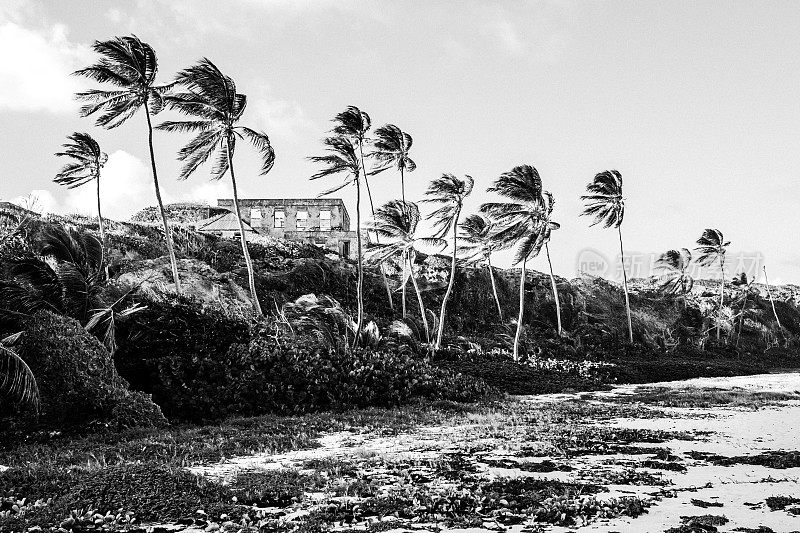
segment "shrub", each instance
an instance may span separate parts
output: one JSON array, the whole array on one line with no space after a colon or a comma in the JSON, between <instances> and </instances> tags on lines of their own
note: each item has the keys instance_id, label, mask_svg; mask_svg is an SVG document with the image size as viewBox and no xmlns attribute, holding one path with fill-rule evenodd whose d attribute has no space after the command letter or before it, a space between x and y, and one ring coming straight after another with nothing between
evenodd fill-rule
<instances>
[{"instance_id":1,"label":"shrub","mask_svg":"<svg viewBox=\"0 0 800 533\"><path fill-rule=\"evenodd\" d=\"M56 422L60 425L81 425L91 422L101 422L123 427L159 425L164 422L163 415L147 396L129 391L127 384L116 371L111 356L95 337L85 331L76 320L41 311L30 319L21 341L20 354L30 367L37 380L42 402L42 417L44 421Z\"/></svg>"},{"instance_id":2,"label":"shrub","mask_svg":"<svg viewBox=\"0 0 800 533\"><path fill-rule=\"evenodd\" d=\"M318 410L373 406L386 407L399 405L420 397L445 400L472 401L486 396L490 391L482 381L447 370L434 368L407 349L377 351L368 349L348 350L329 350L310 337L294 336L275 323L265 323L249 343L233 344L227 352L213 356L182 353L150 360L153 382L158 385L153 394L168 417L187 420L215 419L231 415L254 415L266 413L298 413Z\"/></svg>"}]
</instances>

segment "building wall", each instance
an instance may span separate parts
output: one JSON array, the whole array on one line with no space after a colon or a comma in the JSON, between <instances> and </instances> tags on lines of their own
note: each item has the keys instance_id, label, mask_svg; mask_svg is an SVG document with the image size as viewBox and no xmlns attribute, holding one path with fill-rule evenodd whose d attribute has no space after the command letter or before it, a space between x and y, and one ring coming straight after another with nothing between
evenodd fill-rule
<instances>
[{"instance_id":1,"label":"building wall","mask_svg":"<svg viewBox=\"0 0 800 533\"><path fill-rule=\"evenodd\" d=\"M240 199L239 204L242 217L256 232L278 238L313 244L355 260L357 254L357 235L355 231L350 231L350 218L341 199ZM331 211L330 230L321 230L320 213L323 209ZM283 228L274 227L274 215L276 210L285 212L285 224ZM297 215L299 211L307 211L306 229L297 229ZM232 199L218 199L218 206L234 211L234 207ZM261 212L261 218L252 217L253 208ZM367 235L363 231L362 236L366 243Z\"/></svg>"},{"instance_id":2,"label":"building wall","mask_svg":"<svg viewBox=\"0 0 800 533\"><path fill-rule=\"evenodd\" d=\"M298 211L304 211L308 213L307 224L307 230L312 231L320 229L320 210L331 210L331 230L350 231L350 219L341 199L241 199L239 203L243 220L257 230L262 229L267 231L271 236L283 237L286 231L297 231L296 219ZM285 214L285 228L274 228L274 214L276 210L283 210ZM234 209L232 199L220 199L217 204L230 210ZM262 215L261 219L251 217L251 209L258 209Z\"/></svg>"}]
</instances>

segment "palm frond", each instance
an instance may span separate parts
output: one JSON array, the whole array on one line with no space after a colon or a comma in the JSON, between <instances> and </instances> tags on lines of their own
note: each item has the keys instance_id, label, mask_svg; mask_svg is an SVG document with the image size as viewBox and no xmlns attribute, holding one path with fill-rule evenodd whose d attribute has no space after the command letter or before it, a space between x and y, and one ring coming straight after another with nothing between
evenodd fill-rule
<instances>
[{"instance_id":1,"label":"palm frond","mask_svg":"<svg viewBox=\"0 0 800 533\"><path fill-rule=\"evenodd\" d=\"M591 225L602 224L605 228L618 227L622 224L624 216L624 202L622 186L622 174L615 170L601 172L595 175L594 180L586 186L587 194L580 197L585 203L585 207L581 215L593 217L594 221Z\"/></svg>"},{"instance_id":2,"label":"palm frond","mask_svg":"<svg viewBox=\"0 0 800 533\"><path fill-rule=\"evenodd\" d=\"M10 347L0 343L0 396L16 404L29 404L38 414L40 405L40 396L38 386L34 375L27 363Z\"/></svg>"}]
</instances>

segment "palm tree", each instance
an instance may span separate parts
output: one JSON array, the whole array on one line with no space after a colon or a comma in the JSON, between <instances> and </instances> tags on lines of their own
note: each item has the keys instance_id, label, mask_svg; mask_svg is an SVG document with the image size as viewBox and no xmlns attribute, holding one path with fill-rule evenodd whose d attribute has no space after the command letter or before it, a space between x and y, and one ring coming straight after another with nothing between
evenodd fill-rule
<instances>
[{"instance_id":1,"label":"palm tree","mask_svg":"<svg viewBox=\"0 0 800 533\"><path fill-rule=\"evenodd\" d=\"M601 172L595 175L593 182L587 185L588 194L580 197L587 204L581 215L590 216L595 218L592 226L602 223L605 228L615 227L618 231L623 277L623 285L625 297L629 337L629 342L633 342L632 322L626 268L625 270L623 243L621 231L621 226L624 216L624 201L622 185L622 176L620 172L615 170Z\"/></svg>"},{"instance_id":2,"label":"palm tree","mask_svg":"<svg viewBox=\"0 0 800 533\"><path fill-rule=\"evenodd\" d=\"M488 269L493 293L500 321L502 322L502 309L498 295L491 259L492 253L501 247L494 235L497 229L494 221L480 214L474 214L467 217L461 224L461 239L464 243L460 245L460 251L466 255L468 262L485 261Z\"/></svg>"},{"instance_id":3,"label":"palm tree","mask_svg":"<svg viewBox=\"0 0 800 533\"><path fill-rule=\"evenodd\" d=\"M158 114L163 108L165 95L170 89L172 85L155 85L155 79L157 72L157 57L152 47L133 35L104 41L95 41L93 49L102 56L98 62L88 67L78 70L75 74L87 77L103 84L108 83L118 88L113 90L92 89L75 95L78 99L87 103L80 108L80 116L85 117L101 112L95 123L108 129L119 127L143 107L147 123L149 151L156 197L163 225L168 253L177 293L181 291L176 258L168 220L164 208L159 185L153 145L153 128L150 115Z\"/></svg>"},{"instance_id":4,"label":"palm tree","mask_svg":"<svg viewBox=\"0 0 800 533\"><path fill-rule=\"evenodd\" d=\"M376 214L368 178L369 174L366 169L364 154L364 145L370 141L366 136L371 126L371 118L367 113L354 106L348 106L345 111L337 114L333 120L335 124L333 131L336 135L342 136L348 139L353 145L358 147L361 170L366 187L372 216ZM382 279L387 293L390 309L394 310L392 292L383 266L380 267Z\"/></svg>"},{"instance_id":5,"label":"palm tree","mask_svg":"<svg viewBox=\"0 0 800 533\"><path fill-rule=\"evenodd\" d=\"M309 157L310 161L324 164L327 166L311 177L312 180L339 174L344 174L344 181L339 185L322 193L321 196L331 194L349 185L354 184L356 188L356 222L357 244L357 323L355 337L355 343L359 339L363 325L364 312L363 305L363 250L361 228L361 165L353 143L347 138L341 135L328 137L323 140L327 154L320 156Z\"/></svg>"},{"instance_id":6,"label":"palm tree","mask_svg":"<svg viewBox=\"0 0 800 533\"><path fill-rule=\"evenodd\" d=\"M406 317L406 286L409 276L414 287L427 340L431 342L429 327L423 302L413 267L419 246L446 246L446 241L438 237L420 237L415 234L421 217L419 209L416 203L399 200L392 200L379 208L369 225L370 229L389 240L389 242L371 244L369 254L369 260L380 264L391 258L400 256L403 267L402 299L403 317Z\"/></svg>"},{"instance_id":7,"label":"palm tree","mask_svg":"<svg viewBox=\"0 0 800 533\"><path fill-rule=\"evenodd\" d=\"M767 274L766 267L767 266L763 265L763 269L765 277L765 283L770 301L772 310L777 324L779 328L782 328L779 317L778 317L774 303L774 301Z\"/></svg>"},{"instance_id":8,"label":"palm tree","mask_svg":"<svg viewBox=\"0 0 800 533\"><path fill-rule=\"evenodd\" d=\"M519 359L519 342L521 335L524 310L526 270L527 261L539 254L546 241L548 230L546 208L540 175L536 169L529 165L520 165L501 175L488 190L511 200L505 203L486 203L481 206L481 211L488 214L496 220L501 229L495 234L495 238L505 246L518 246L514 258L514 264L521 264L519 299L519 311L513 349L513 356L515 361Z\"/></svg>"},{"instance_id":9,"label":"palm tree","mask_svg":"<svg viewBox=\"0 0 800 533\"><path fill-rule=\"evenodd\" d=\"M451 294L455 279L458 247L457 230L460 216L465 198L471 193L474 186L474 180L470 175L465 175L465 179L460 179L451 174L444 174L439 178L433 180L426 192L427 197L424 201L441 205L426 218L434 220L435 238L444 239L452 230L453 236L453 247L448 285L442 301L439 317L439 325L434 350L438 350L441 346L446 314L446 306Z\"/></svg>"},{"instance_id":10,"label":"palm tree","mask_svg":"<svg viewBox=\"0 0 800 533\"><path fill-rule=\"evenodd\" d=\"M66 164L58 173L53 180L57 183L72 188L80 186L93 180L96 182L97 208L98 222L101 242L105 248L106 241L103 220L101 212L100 183L100 171L108 159L107 154L101 151L99 144L87 133L80 133L76 132L67 137L71 141L62 145L65 150L54 155L72 158L73 162Z\"/></svg>"},{"instance_id":11,"label":"palm tree","mask_svg":"<svg viewBox=\"0 0 800 533\"><path fill-rule=\"evenodd\" d=\"M720 283L719 306L717 320L716 337L719 342L720 335L724 293L724 285L725 279L724 266L726 250L731 241L725 241L722 232L716 229L705 229L702 235L697 241L698 247L695 249L699 252L698 263L704 266L711 265L718 260L720 267Z\"/></svg>"},{"instance_id":12,"label":"palm tree","mask_svg":"<svg viewBox=\"0 0 800 533\"><path fill-rule=\"evenodd\" d=\"M404 173L416 170L416 164L409 156L409 151L413 143L412 137L393 124L387 124L375 130L376 138L373 142L375 149L370 155L376 158L379 163L378 168L371 173L374 175L393 167L399 171L401 176L401 199L405 201Z\"/></svg>"},{"instance_id":13,"label":"palm tree","mask_svg":"<svg viewBox=\"0 0 800 533\"><path fill-rule=\"evenodd\" d=\"M240 210L233 160L237 138L250 143L258 151L261 165L260 174L265 175L272 169L275 159L275 153L266 134L243 126L236 125L243 115L247 101L246 95L237 93L234 81L222 73L208 58L203 58L197 64L178 73L175 84L187 90L166 96L166 103L171 107L196 119L189 121L167 121L159 125L157 129L173 132L186 132L198 134L178 152L178 159L185 162L178 179L186 179L214 154L215 163L211 173L211 180L221 179L226 173L230 173L236 217L239 223L241 244L247 270L249 285L254 307L259 316L264 315L256 291L254 269L247 245L246 233Z\"/></svg>"},{"instance_id":14,"label":"palm tree","mask_svg":"<svg viewBox=\"0 0 800 533\"><path fill-rule=\"evenodd\" d=\"M691 252L687 248L683 248L679 250L669 250L661 255L656 262L656 268L664 271L660 277L660 290L667 293L676 294L680 294L684 301L684 307L686 307L686 296L693 286L694 280L688 273L692 258Z\"/></svg>"}]
</instances>

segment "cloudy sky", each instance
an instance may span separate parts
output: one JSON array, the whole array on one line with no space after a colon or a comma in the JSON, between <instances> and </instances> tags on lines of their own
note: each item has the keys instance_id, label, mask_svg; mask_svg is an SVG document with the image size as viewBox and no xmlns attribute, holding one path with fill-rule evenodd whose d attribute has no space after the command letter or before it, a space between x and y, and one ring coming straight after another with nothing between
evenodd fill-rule
<instances>
[{"instance_id":1,"label":"cloudy sky","mask_svg":"<svg viewBox=\"0 0 800 533\"><path fill-rule=\"evenodd\" d=\"M89 86L68 74L94 60L91 42L134 32L159 52L161 80L169 81L177 70L206 55L237 82L239 91L250 96L244 123L268 132L278 155L274 170L259 177L255 160L241 149L237 176L244 197L312 197L333 184L307 181L316 168L305 157L316 154L333 115L351 103L367 111L376 125L391 122L412 133L417 171L407 178L408 196L420 198L430 179L444 172L474 175L477 184L469 209L490 198L482 191L501 173L522 162L536 166L557 202L556 219L563 224L550 245L556 273L572 277L591 249L613 261L618 247L615 232L592 227L580 214L580 193L596 172L615 167L625 176L627 207L624 229L626 250L645 264L649 254L693 244L705 227L718 227L732 243L732 253L764 258L773 281L800 282L797 209L800 200L800 1L664 1L545 0L490 2L309 0L29 1L0 1L0 200L14 199L34 193L42 210L93 213L92 190L61 190L51 182L60 164L53 155L68 133L90 131L111 156L103 176L103 200L109 217L125 218L154 201L148 170L145 118L139 114L117 130L97 130L90 119L78 119L72 94ZM205 171L179 183L174 155L185 137L157 133L156 152L166 199L210 201L229 195L229 182L208 182ZM378 204L399 196L399 178L388 172L374 179ZM344 200L353 207L353 191L343 190ZM531 266L544 269L543 257Z\"/></svg>"}]
</instances>

